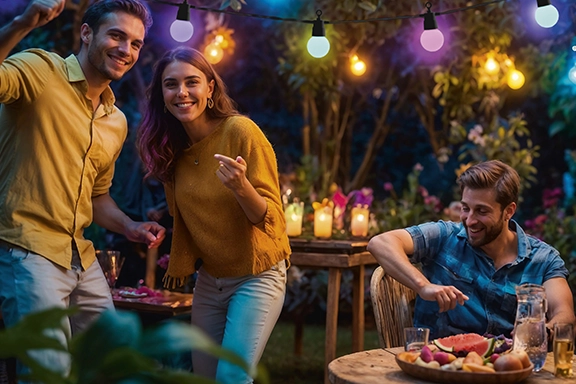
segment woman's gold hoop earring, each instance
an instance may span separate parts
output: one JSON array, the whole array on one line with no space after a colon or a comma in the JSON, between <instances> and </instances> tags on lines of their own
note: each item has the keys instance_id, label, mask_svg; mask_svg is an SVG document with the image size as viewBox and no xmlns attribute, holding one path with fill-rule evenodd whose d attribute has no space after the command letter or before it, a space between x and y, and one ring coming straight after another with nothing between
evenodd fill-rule
<instances>
[{"instance_id":1,"label":"woman's gold hoop earring","mask_svg":"<svg viewBox=\"0 0 576 384\"><path fill-rule=\"evenodd\" d=\"M209 109L212 109L214 105L214 102L212 98L208 98L207 101L207 105Z\"/></svg>"}]
</instances>

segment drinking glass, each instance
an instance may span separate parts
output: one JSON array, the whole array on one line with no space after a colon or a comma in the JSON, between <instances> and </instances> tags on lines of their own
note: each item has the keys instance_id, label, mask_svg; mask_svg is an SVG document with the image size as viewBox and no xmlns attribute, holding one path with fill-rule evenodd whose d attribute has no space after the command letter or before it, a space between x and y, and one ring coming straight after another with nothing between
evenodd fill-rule
<instances>
[{"instance_id":1,"label":"drinking glass","mask_svg":"<svg viewBox=\"0 0 576 384\"><path fill-rule=\"evenodd\" d=\"M428 344L429 332L430 331L428 328L408 327L404 329L405 347L405 351L412 351L410 352L420 351L424 346Z\"/></svg>"},{"instance_id":2,"label":"drinking glass","mask_svg":"<svg viewBox=\"0 0 576 384\"><path fill-rule=\"evenodd\" d=\"M572 361L574 352L574 328L572 323L556 323L554 326L554 340L553 344L554 358L555 375L561 377L573 377Z\"/></svg>"},{"instance_id":3,"label":"drinking glass","mask_svg":"<svg viewBox=\"0 0 576 384\"><path fill-rule=\"evenodd\" d=\"M124 262L124 258L120 256L120 251L108 250L96 250L96 257L101 267L108 284L110 288L114 288L115 284L117 280Z\"/></svg>"}]
</instances>

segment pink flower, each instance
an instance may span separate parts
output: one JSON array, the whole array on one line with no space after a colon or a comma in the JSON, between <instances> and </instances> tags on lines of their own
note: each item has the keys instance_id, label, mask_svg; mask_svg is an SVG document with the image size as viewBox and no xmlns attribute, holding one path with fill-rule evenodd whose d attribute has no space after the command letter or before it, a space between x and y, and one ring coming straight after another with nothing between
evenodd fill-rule
<instances>
[{"instance_id":1,"label":"pink flower","mask_svg":"<svg viewBox=\"0 0 576 384\"><path fill-rule=\"evenodd\" d=\"M333 195L332 197L332 201L334 202L335 207L339 207L342 208L346 206L348 202L349 197L345 195L342 191L340 187L338 187L336 191Z\"/></svg>"},{"instance_id":2,"label":"pink flower","mask_svg":"<svg viewBox=\"0 0 576 384\"><path fill-rule=\"evenodd\" d=\"M392 191L394 188L392 183L388 182L384 183L383 187L385 191Z\"/></svg>"},{"instance_id":3,"label":"pink flower","mask_svg":"<svg viewBox=\"0 0 576 384\"><path fill-rule=\"evenodd\" d=\"M432 206L435 212L440 212L441 208L442 210L442 205L438 197L431 195L433 196L428 196L424 197L424 203L427 205Z\"/></svg>"},{"instance_id":4,"label":"pink flower","mask_svg":"<svg viewBox=\"0 0 576 384\"><path fill-rule=\"evenodd\" d=\"M167 269L168 267L170 254L165 254L157 261L157 265L164 269Z\"/></svg>"},{"instance_id":5,"label":"pink flower","mask_svg":"<svg viewBox=\"0 0 576 384\"><path fill-rule=\"evenodd\" d=\"M429 195L429 194L426 188L422 186L418 186L418 191L422 197L428 197Z\"/></svg>"},{"instance_id":6,"label":"pink flower","mask_svg":"<svg viewBox=\"0 0 576 384\"><path fill-rule=\"evenodd\" d=\"M535 218L533 222L535 227L537 227L541 226L547 221L548 217L548 216L544 214L540 214Z\"/></svg>"},{"instance_id":7,"label":"pink flower","mask_svg":"<svg viewBox=\"0 0 576 384\"><path fill-rule=\"evenodd\" d=\"M560 188L556 188L552 189L545 189L543 192L543 206L545 209L550 208L557 205L562 195L562 189Z\"/></svg>"}]
</instances>

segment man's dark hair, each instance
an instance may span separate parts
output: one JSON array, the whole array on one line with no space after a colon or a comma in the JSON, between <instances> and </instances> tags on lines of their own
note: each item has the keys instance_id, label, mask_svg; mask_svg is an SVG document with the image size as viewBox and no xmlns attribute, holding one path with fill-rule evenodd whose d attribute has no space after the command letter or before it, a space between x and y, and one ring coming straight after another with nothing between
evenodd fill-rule
<instances>
[{"instance_id":1,"label":"man's dark hair","mask_svg":"<svg viewBox=\"0 0 576 384\"><path fill-rule=\"evenodd\" d=\"M100 25L104 23L108 14L119 12L124 12L139 18L142 22L147 32L152 24L152 18L148 6L143 2L139 0L99 0L88 7L82 18L82 24L86 23L94 32L95 34L98 33Z\"/></svg>"}]
</instances>

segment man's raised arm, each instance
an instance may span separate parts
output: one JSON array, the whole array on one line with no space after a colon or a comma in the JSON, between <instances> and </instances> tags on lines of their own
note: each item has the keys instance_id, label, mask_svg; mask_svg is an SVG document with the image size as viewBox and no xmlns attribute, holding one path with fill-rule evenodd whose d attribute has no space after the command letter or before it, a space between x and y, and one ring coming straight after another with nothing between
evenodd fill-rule
<instances>
[{"instance_id":1,"label":"man's raised arm","mask_svg":"<svg viewBox=\"0 0 576 384\"><path fill-rule=\"evenodd\" d=\"M0 64L7 58L13 48L31 31L46 24L58 16L64 10L66 0L32 0L23 13L7 24L0 29L0 60Z\"/></svg>"}]
</instances>

